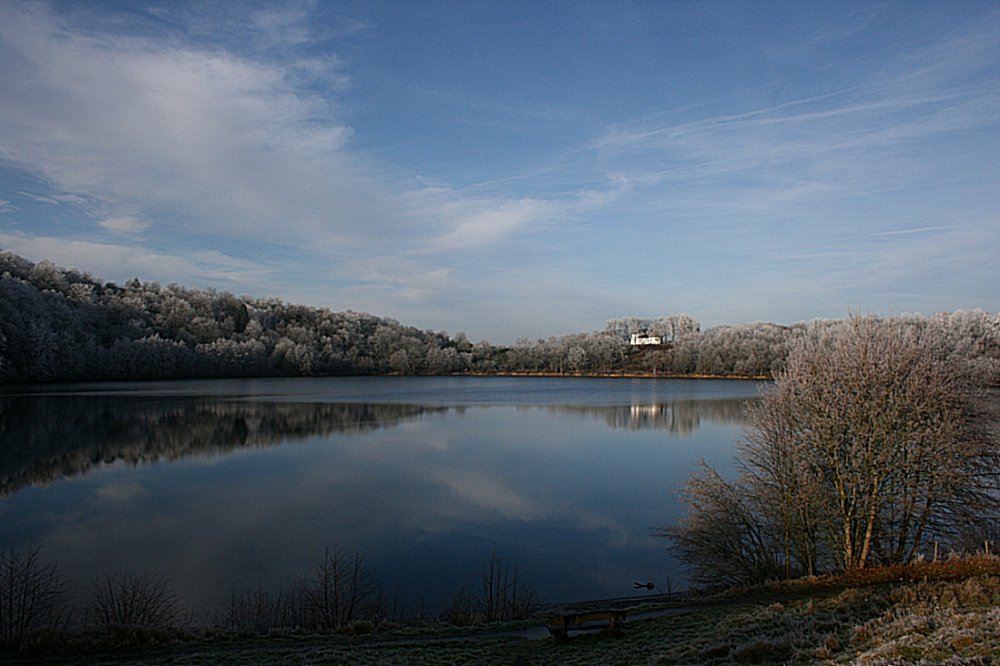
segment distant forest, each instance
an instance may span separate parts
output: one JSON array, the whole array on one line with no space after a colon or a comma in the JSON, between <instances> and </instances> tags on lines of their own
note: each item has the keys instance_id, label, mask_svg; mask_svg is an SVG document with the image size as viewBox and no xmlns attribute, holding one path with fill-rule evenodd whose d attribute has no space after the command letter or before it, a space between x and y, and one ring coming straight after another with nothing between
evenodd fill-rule
<instances>
[{"instance_id":1,"label":"distant forest","mask_svg":"<svg viewBox=\"0 0 1000 666\"><path fill-rule=\"evenodd\" d=\"M522 373L692 375L766 377L782 368L790 348L806 339L824 339L844 321L816 320L788 325L756 322L701 330L697 319L682 313L651 319L633 317L611 320L603 330L534 340L522 339L509 346L469 341L464 334L420 330L387 318L352 311L340 312L285 303L278 299L241 297L225 292L130 280L121 286L100 281L87 274L60 268L47 261L33 263L10 252L0 252L0 383L264 376L407 375ZM1000 316L979 310L965 310L928 317L904 315L897 318L932 331L945 349L978 369L986 383L1000 384ZM633 332L661 338L662 344L634 347L629 342Z\"/></svg>"}]
</instances>

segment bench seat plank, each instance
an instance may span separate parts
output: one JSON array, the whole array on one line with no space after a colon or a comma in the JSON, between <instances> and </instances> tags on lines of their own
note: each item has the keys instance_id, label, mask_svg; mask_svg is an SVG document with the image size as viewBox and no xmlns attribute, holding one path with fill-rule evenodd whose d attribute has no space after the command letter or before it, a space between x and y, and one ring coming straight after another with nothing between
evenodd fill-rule
<instances>
[{"instance_id":1,"label":"bench seat plank","mask_svg":"<svg viewBox=\"0 0 1000 666\"><path fill-rule=\"evenodd\" d=\"M626 612L621 610L606 610L577 613L571 613L558 616L552 619L548 626L549 631L554 637L567 638L570 631L577 631L582 632L598 630L605 630L609 632L617 632L625 622Z\"/></svg>"}]
</instances>

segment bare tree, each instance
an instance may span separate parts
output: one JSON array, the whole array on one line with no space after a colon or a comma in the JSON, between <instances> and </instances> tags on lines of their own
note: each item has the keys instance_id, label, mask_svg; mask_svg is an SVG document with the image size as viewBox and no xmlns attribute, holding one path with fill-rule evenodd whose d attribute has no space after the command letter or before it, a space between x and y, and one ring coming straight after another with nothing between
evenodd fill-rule
<instances>
[{"instance_id":1,"label":"bare tree","mask_svg":"<svg viewBox=\"0 0 1000 666\"><path fill-rule=\"evenodd\" d=\"M166 579L148 574L137 575L127 574L116 575L106 574L95 579L91 587L91 604L88 616L89 621L98 627L108 630L118 628L163 628L176 625L183 617L178 597L171 589Z\"/></svg>"},{"instance_id":2,"label":"bare tree","mask_svg":"<svg viewBox=\"0 0 1000 666\"><path fill-rule=\"evenodd\" d=\"M780 568L775 550L775 541L766 514L758 511L748 487L740 480L733 483L727 482L712 468L703 462L700 471L689 478L683 489L683 499L689 506L688 516L676 525L663 528L656 534L672 539L674 552L689 566L693 580L699 584L712 588L760 583L780 575Z\"/></svg>"},{"instance_id":3,"label":"bare tree","mask_svg":"<svg viewBox=\"0 0 1000 666\"><path fill-rule=\"evenodd\" d=\"M480 615L476 608L476 601L474 597L464 586L452 593L442 610L439 617L447 623L458 626L463 626L473 624L480 620Z\"/></svg>"},{"instance_id":4,"label":"bare tree","mask_svg":"<svg viewBox=\"0 0 1000 666\"><path fill-rule=\"evenodd\" d=\"M817 485L811 471L805 464L790 424L796 422L788 410L795 406L789 401L779 402L765 400L750 404L749 411L754 427L746 435L740 447L743 491L760 507L760 514L773 522L785 578L789 578L798 573L810 575L816 573L820 554L820 531L823 523L822 508L818 506Z\"/></svg>"},{"instance_id":5,"label":"bare tree","mask_svg":"<svg viewBox=\"0 0 1000 666\"><path fill-rule=\"evenodd\" d=\"M532 587L520 578L518 567L504 557L498 557L494 547L488 562L483 566L482 581L482 601L483 617L487 622L526 618L530 615L534 602L534 592Z\"/></svg>"},{"instance_id":6,"label":"bare tree","mask_svg":"<svg viewBox=\"0 0 1000 666\"><path fill-rule=\"evenodd\" d=\"M63 628L68 618L65 580L54 565L43 564L39 558L39 548L28 550L0 549L0 637L8 640L20 637L32 632L44 629Z\"/></svg>"},{"instance_id":7,"label":"bare tree","mask_svg":"<svg viewBox=\"0 0 1000 666\"><path fill-rule=\"evenodd\" d=\"M234 588L220 618L222 625L231 629L261 633L273 629L307 625L305 613L307 608L301 587L295 586L275 591L266 589L262 584L242 589Z\"/></svg>"},{"instance_id":8,"label":"bare tree","mask_svg":"<svg viewBox=\"0 0 1000 666\"><path fill-rule=\"evenodd\" d=\"M358 619L365 619L375 613L371 603L377 590L372 569L365 563L363 555L357 552L346 552L338 545L325 547L322 558L314 561L314 572L304 583L305 598L315 624L321 628L330 629L345 626Z\"/></svg>"}]
</instances>

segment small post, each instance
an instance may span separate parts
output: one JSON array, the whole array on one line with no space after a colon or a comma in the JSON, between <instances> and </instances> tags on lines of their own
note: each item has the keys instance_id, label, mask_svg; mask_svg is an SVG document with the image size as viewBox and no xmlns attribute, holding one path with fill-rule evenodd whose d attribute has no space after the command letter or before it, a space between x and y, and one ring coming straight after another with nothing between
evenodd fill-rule
<instances>
[{"instance_id":1,"label":"small post","mask_svg":"<svg viewBox=\"0 0 1000 666\"><path fill-rule=\"evenodd\" d=\"M934 541L934 552L933 561L937 563L938 557L938 541Z\"/></svg>"},{"instance_id":2,"label":"small post","mask_svg":"<svg viewBox=\"0 0 1000 666\"><path fill-rule=\"evenodd\" d=\"M988 558L990 556L989 541L987 538L985 541L984 539L984 546L985 554Z\"/></svg>"}]
</instances>

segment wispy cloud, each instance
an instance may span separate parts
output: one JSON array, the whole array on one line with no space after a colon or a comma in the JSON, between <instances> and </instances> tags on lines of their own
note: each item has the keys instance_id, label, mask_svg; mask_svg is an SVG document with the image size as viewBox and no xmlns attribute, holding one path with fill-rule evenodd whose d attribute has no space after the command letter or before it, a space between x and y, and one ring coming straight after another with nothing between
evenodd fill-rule
<instances>
[{"instance_id":1,"label":"wispy cloud","mask_svg":"<svg viewBox=\"0 0 1000 666\"><path fill-rule=\"evenodd\" d=\"M241 292L249 288L259 295L270 293L269 280L276 272L274 267L233 257L217 251L209 250L177 254L167 253L136 244L99 243L66 239L61 237L0 233L0 247L27 257L49 259L58 265L90 271L98 278L121 282L134 277L165 282L177 282L177 275L184 275L202 283Z\"/></svg>"},{"instance_id":2,"label":"wispy cloud","mask_svg":"<svg viewBox=\"0 0 1000 666\"><path fill-rule=\"evenodd\" d=\"M369 159L350 147L353 129L338 118L335 100L311 92L301 78L321 79L342 76L343 61L334 54L263 60L223 50L202 50L170 40L82 31L40 5L15 5L2 9L0 56L17 66L0 68L0 99L6 111L0 132L0 147L15 165L43 174L61 193L88 192L86 205L102 230L133 235L163 221L176 232L204 233L281 243L308 253L342 257L374 249L453 251L493 243L546 216L555 206L544 201L521 197L472 198L452 190L446 197L426 192L407 192L397 184L390 168ZM249 16L253 33L262 41L271 33L286 46L309 42L311 2L290 8L274 6ZM30 196L53 203L56 197Z\"/></svg>"},{"instance_id":3,"label":"wispy cloud","mask_svg":"<svg viewBox=\"0 0 1000 666\"><path fill-rule=\"evenodd\" d=\"M97 224L102 228L114 232L124 234L136 234L149 228L151 223L140 220L133 216L117 216L102 218Z\"/></svg>"},{"instance_id":4,"label":"wispy cloud","mask_svg":"<svg viewBox=\"0 0 1000 666\"><path fill-rule=\"evenodd\" d=\"M25 191L18 191L18 194L34 202L52 205L59 205L60 201L54 198L41 195Z\"/></svg>"},{"instance_id":5,"label":"wispy cloud","mask_svg":"<svg viewBox=\"0 0 1000 666\"><path fill-rule=\"evenodd\" d=\"M945 231L951 228L946 226L923 226L921 227L907 228L873 233L872 236L877 237L886 237L907 235L920 234L924 234L941 231Z\"/></svg>"},{"instance_id":6,"label":"wispy cloud","mask_svg":"<svg viewBox=\"0 0 1000 666\"><path fill-rule=\"evenodd\" d=\"M663 126L616 127L594 144L594 148L635 169L644 165L653 168L638 172L636 178L651 184L665 180L701 178L764 168L767 172L799 166L814 174L838 158L861 150L874 151L949 133L989 126L1000 122L1000 90L981 88L957 91L948 95L880 99L875 85L869 90L852 93L873 95L867 101L842 99L842 94L822 96L752 111L745 114L718 116ZM786 111L799 104L814 104L823 101L827 108L792 113ZM866 168L866 163L855 163L855 169ZM672 165L667 168L655 168L665 163ZM869 155L865 159L877 159L876 155Z\"/></svg>"},{"instance_id":7,"label":"wispy cloud","mask_svg":"<svg viewBox=\"0 0 1000 666\"><path fill-rule=\"evenodd\" d=\"M696 198L708 204L725 202L730 209L781 215L789 213L788 203L814 205L920 186L929 178L940 179L940 171L932 161L950 153L934 146L955 137L1000 125L1000 93L995 76L984 75L998 64L995 34L1000 28L1000 14L993 12L987 20L946 35L930 46L903 49L889 62L854 77L854 85L734 113L709 114L710 107L694 107L660 115L649 115L611 126L589 146L600 160L615 167L644 189L652 192L683 186L688 196L697 188L703 188Z\"/></svg>"},{"instance_id":8,"label":"wispy cloud","mask_svg":"<svg viewBox=\"0 0 1000 666\"><path fill-rule=\"evenodd\" d=\"M410 194L411 199L420 199L423 203L415 210L434 211L440 218L444 231L429 239L420 252L439 252L487 246L519 229L541 221L557 212L558 205L532 198L495 200L487 199L473 199L457 196L452 192L426 191Z\"/></svg>"},{"instance_id":9,"label":"wispy cloud","mask_svg":"<svg viewBox=\"0 0 1000 666\"><path fill-rule=\"evenodd\" d=\"M445 266L430 264L407 257L388 255L354 257L332 271L331 275L339 281L352 285L341 290L343 294L375 296L373 292L381 292L378 301L390 298L406 302L424 303L435 294L446 292L456 286L451 282L452 270Z\"/></svg>"},{"instance_id":10,"label":"wispy cloud","mask_svg":"<svg viewBox=\"0 0 1000 666\"><path fill-rule=\"evenodd\" d=\"M203 51L154 39L83 33L39 5L5 4L0 28L2 56L8 65L0 69L0 95L5 111L0 133L0 147L16 165L42 174L64 192L87 192L103 207L129 207L152 221L167 208L196 223L194 229L269 238L280 228L285 239L301 242L348 229L357 235L394 217L379 202L384 200L372 166L344 149L352 131L337 119L329 100L288 87L287 68L219 51Z\"/></svg>"},{"instance_id":11,"label":"wispy cloud","mask_svg":"<svg viewBox=\"0 0 1000 666\"><path fill-rule=\"evenodd\" d=\"M625 123L620 123L610 128L604 136L598 138L591 146L596 149L609 148L623 149L631 145L641 145L655 138L674 139L687 135L713 129L744 126L752 124L765 124L788 120L797 116L776 116L779 112L843 96L848 91L844 90L798 99L737 114L728 114L713 116L672 124L663 124L658 122L662 117L647 117Z\"/></svg>"}]
</instances>

